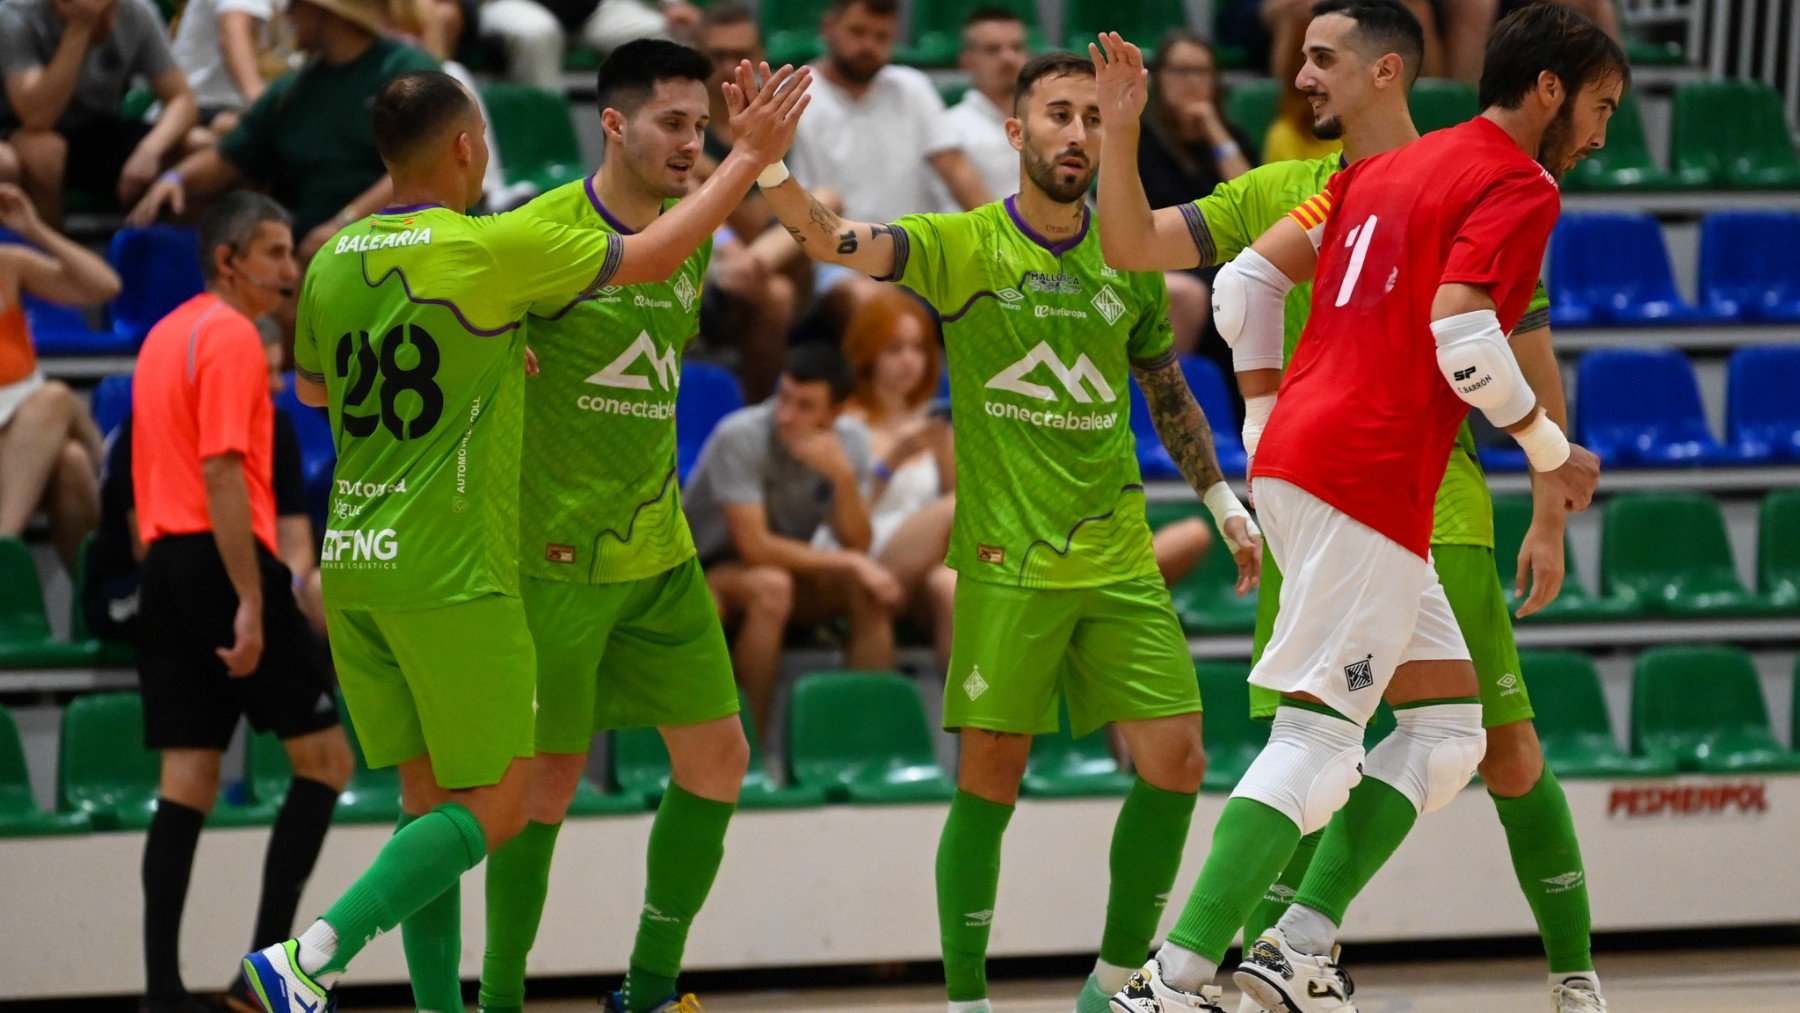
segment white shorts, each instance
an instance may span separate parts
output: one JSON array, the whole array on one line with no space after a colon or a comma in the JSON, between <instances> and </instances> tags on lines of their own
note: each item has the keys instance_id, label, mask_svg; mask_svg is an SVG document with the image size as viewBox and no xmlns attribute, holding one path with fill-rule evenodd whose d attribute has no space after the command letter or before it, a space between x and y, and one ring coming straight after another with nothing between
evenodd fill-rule
<instances>
[{"instance_id":1,"label":"white shorts","mask_svg":"<svg viewBox=\"0 0 1800 1013\"><path fill-rule=\"evenodd\" d=\"M32 375L8 385L0 386L0 429L6 428L17 411L29 397L45 386L46 380L41 372L34 372Z\"/></svg>"},{"instance_id":2,"label":"white shorts","mask_svg":"<svg viewBox=\"0 0 1800 1013\"><path fill-rule=\"evenodd\" d=\"M1289 482L1266 477L1255 481L1255 503L1266 546L1283 572L1278 613L1268 645L1249 679L1252 684L1285 693L1307 693L1360 724L1369 723L1398 666L1410 661L1467 660L1470 655L1432 563Z\"/></svg>"}]
</instances>

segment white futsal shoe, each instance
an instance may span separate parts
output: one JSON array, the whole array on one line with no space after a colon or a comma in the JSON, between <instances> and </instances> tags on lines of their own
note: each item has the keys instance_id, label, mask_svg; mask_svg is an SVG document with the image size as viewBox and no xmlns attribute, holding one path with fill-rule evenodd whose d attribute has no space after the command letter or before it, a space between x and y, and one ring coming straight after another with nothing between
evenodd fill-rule
<instances>
[{"instance_id":1,"label":"white futsal shoe","mask_svg":"<svg viewBox=\"0 0 1800 1013\"><path fill-rule=\"evenodd\" d=\"M1234 983L1263 1009L1275 1013L1356 1013L1356 1007L1350 998L1355 988L1349 977L1336 963L1336 947L1331 955L1306 954L1290 946L1280 928L1272 926L1250 947L1233 976Z\"/></svg>"},{"instance_id":2,"label":"white futsal shoe","mask_svg":"<svg viewBox=\"0 0 1800 1013\"><path fill-rule=\"evenodd\" d=\"M1196 1013L1226 1013L1221 1004L1222 992L1217 986L1203 986L1198 994L1188 993L1163 983L1159 961L1153 956L1148 963L1131 977L1123 988L1110 999L1111 1013L1180 1013L1187 1010Z\"/></svg>"},{"instance_id":3,"label":"white futsal shoe","mask_svg":"<svg viewBox=\"0 0 1800 1013\"><path fill-rule=\"evenodd\" d=\"M1555 1013L1605 1013L1609 1008L1607 1002L1600 993L1597 982L1582 975L1570 975L1550 987Z\"/></svg>"}]
</instances>

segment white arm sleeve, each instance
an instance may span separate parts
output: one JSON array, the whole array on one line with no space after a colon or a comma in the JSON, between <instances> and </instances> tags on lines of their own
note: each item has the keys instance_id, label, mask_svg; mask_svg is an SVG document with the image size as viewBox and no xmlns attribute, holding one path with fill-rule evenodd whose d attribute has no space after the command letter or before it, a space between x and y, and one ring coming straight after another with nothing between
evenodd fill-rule
<instances>
[{"instance_id":1,"label":"white arm sleeve","mask_svg":"<svg viewBox=\"0 0 1800 1013\"><path fill-rule=\"evenodd\" d=\"M1261 369L1280 369L1283 365L1283 343L1285 296L1296 284L1265 257L1251 248L1246 248L1219 272L1213 284L1212 301L1215 322L1223 338L1232 349L1234 370L1240 372Z\"/></svg>"},{"instance_id":2,"label":"white arm sleeve","mask_svg":"<svg viewBox=\"0 0 1800 1013\"><path fill-rule=\"evenodd\" d=\"M1498 427L1505 428L1523 420L1536 406L1536 396L1526 381L1493 310L1478 310L1434 321L1431 327L1437 346L1437 358L1442 374L1463 401L1480 410Z\"/></svg>"}]
</instances>

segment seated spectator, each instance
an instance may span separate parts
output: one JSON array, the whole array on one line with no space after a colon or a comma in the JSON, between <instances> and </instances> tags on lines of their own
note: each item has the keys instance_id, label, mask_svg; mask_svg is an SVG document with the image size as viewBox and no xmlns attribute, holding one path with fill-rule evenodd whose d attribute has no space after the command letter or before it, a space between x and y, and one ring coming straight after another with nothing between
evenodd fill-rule
<instances>
[{"instance_id":1,"label":"seated spectator","mask_svg":"<svg viewBox=\"0 0 1800 1013\"><path fill-rule=\"evenodd\" d=\"M1484 60L1487 39L1497 21L1533 2L1558 2L1575 9L1590 19L1615 41L1623 44L1621 25L1611 0L1460 0L1441 6L1441 37L1444 54L1439 74L1473 83L1479 82Z\"/></svg>"},{"instance_id":2,"label":"seated spectator","mask_svg":"<svg viewBox=\"0 0 1800 1013\"><path fill-rule=\"evenodd\" d=\"M1151 85L1140 137L1137 165L1152 207L1178 206L1205 196L1221 183L1250 171L1257 159L1255 144L1238 125L1229 122L1222 110L1223 95L1213 48L1186 28L1175 28L1162 37L1150 65ZM1170 304L1169 314L1175 350L1182 355L1196 351L1210 313L1210 278L1217 271L1175 271L1166 273ZM1220 355L1229 357L1221 344Z\"/></svg>"},{"instance_id":3,"label":"seated spectator","mask_svg":"<svg viewBox=\"0 0 1800 1013\"><path fill-rule=\"evenodd\" d=\"M1017 76L1028 57L1026 25L1017 14L1004 8L979 8L966 18L962 27L959 66L970 75L972 86L957 105L945 111L944 128L979 173L990 196L997 199L1018 192L1019 156L1006 135L1005 122L1011 117Z\"/></svg>"},{"instance_id":4,"label":"seated spectator","mask_svg":"<svg viewBox=\"0 0 1800 1013\"><path fill-rule=\"evenodd\" d=\"M64 564L73 572L83 539L96 525L98 510L97 470L101 455L101 436L85 405L64 383L47 381L39 370L22 301L23 294L67 305L100 305L118 294L121 281L103 259L47 227L19 186L0 184L0 224L32 245L0 244L0 536L20 538L40 508L48 514L51 540Z\"/></svg>"},{"instance_id":5,"label":"seated spectator","mask_svg":"<svg viewBox=\"0 0 1800 1013\"><path fill-rule=\"evenodd\" d=\"M477 8L477 35L498 45L505 55L508 79L514 82L548 90L559 90L562 86L563 62L566 43L563 28L556 15L535 0L481 0Z\"/></svg>"},{"instance_id":6,"label":"seated spectator","mask_svg":"<svg viewBox=\"0 0 1800 1013\"><path fill-rule=\"evenodd\" d=\"M0 181L18 181L51 226L61 226L65 186L102 197L111 195L126 207L139 198L180 148L197 117L194 95L180 67L176 66L162 22L146 0L11 0L0 6L0 74L5 79L0 111ZM134 78L150 81L162 106L153 124L122 116L120 106Z\"/></svg>"},{"instance_id":7,"label":"seated spectator","mask_svg":"<svg viewBox=\"0 0 1800 1013\"><path fill-rule=\"evenodd\" d=\"M274 80L217 147L197 151L156 181L127 218L130 225L150 224L166 211L187 214L189 200L214 197L250 181L260 185L294 214L299 256L304 261L342 227L385 206L393 189L374 145L368 109L375 94L388 80L412 70L438 69L438 62L422 51L382 37L386 6L379 0L293 0L285 12L297 46L311 56L300 68Z\"/></svg>"},{"instance_id":8,"label":"seated spectator","mask_svg":"<svg viewBox=\"0 0 1800 1013\"><path fill-rule=\"evenodd\" d=\"M625 43L640 38L661 38L686 44L691 42L702 15L698 6L679 0L601 0L582 26L581 37L587 46L605 54Z\"/></svg>"},{"instance_id":9,"label":"seated spectator","mask_svg":"<svg viewBox=\"0 0 1800 1013\"><path fill-rule=\"evenodd\" d=\"M898 580L868 555L873 533L862 491L872 467L869 434L860 424L840 417L852 380L840 353L828 346L813 344L792 349L772 400L727 415L709 437L682 495L698 553L727 629L733 630L733 664L759 728L765 731L777 687L785 633L790 623L811 624L843 616L849 621L844 663L858 669L887 670L895 665L893 615L903 596ZM823 527L845 548L816 548L813 541Z\"/></svg>"},{"instance_id":10,"label":"seated spectator","mask_svg":"<svg viewBox=\"0 0 1800 1013\"><path fill-rule=\"evenodd\" d=\"M209 146L233 130L243 109L258 99L267 86L262 67L264 54L270 52L277 4L272 0L189 0L179 19L172 46L173 56L196 96L199 126L189 135L189 149Z\"/></svg>"},{"instance_id":11,"label":"seated spectator","mask_svg":"<svg viewBox=\"0 0 1800 1013\"><path fill-rule=\"evenodd\" d=\"M489 155L483 182L483 201L488 211L511 210L538 195L535 185L523 182L515 188L507 188L497 137L474 74L455 58L462 35L463 11L457 0L390 0L386 8L384 36L421 50L440 61L441 69L461 83L473 98L485 125L484 135Z\"/></svg>"}]
</instances>

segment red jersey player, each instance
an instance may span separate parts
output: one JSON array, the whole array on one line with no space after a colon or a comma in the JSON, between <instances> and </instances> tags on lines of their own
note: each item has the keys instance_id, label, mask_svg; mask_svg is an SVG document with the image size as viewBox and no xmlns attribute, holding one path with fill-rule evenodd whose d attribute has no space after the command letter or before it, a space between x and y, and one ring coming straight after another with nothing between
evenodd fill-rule
<instances>
[{"instance_id":1,"label":"red jersey player","mask_svg":"<svg viewBox=\"0 0 1800 1013\"><path fill-rule=\"evenodd\" d=\"M1468 783L1485 751L1475 671L1428 554L1434 503L1456 431L1471 405L1519 439L1537 473L1578 510L1586 508L1598 478L1598 459L1569 440L1539 407L1505 340L1531 296L1560 204L1555 180L1602 142L1629 76L1623 52L1591 22L1563 5L1532 5L1502 21L1490 42L1481 87L1482 116L1391 152L1357 162L1225 269L1215 285L1215 314L1240 370L1281 361L1283 299L1292 284L1314 278L1313 309L1253 463L1253 488L1267 545L1287 575L1273 636L1250 681L1283 693L1268 744L1236 787L1215 830L1212 849L1190 900L1160 953L1111 1001L1117 1013L1221 1009L1209 984L1237 928L1287 861L1300 836L1325 826L1348 800L1346 815L1327 833L1366 831L1378 821L1409 821L1446 804ZM1234 979L1263 1008L1300 1011L1355 1010L1332 956L1270 945L1267 935L1250 948ZM1362 731L1383 697L1397 707L1398 729L1364 757Z\"/></svg>"}]
</instances>

